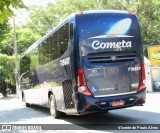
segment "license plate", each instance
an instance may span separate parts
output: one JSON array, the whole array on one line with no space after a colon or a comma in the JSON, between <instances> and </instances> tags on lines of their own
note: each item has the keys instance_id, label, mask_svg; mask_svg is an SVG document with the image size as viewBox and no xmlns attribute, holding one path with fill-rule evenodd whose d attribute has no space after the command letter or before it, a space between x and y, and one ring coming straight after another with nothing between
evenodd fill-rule
<instances>
[{"instance_id":1,"label":"license plate","mask_svg":"<svg viewBox=\"0 0 160 133\"><path fill-rule=\"evenodd\" d=\"M125 102L121 100L122 101L115 101L110 104L114 107L119 106L125 105L124 104Z\"/></svg>"}]
</instances>

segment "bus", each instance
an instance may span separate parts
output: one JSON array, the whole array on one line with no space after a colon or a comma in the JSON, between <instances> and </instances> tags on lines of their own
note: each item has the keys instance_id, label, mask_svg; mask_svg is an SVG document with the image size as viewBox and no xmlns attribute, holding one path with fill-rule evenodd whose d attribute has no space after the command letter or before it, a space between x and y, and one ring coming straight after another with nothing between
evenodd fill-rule
<instances>
[{"instance_id":1,"label":"bus","mask_svg":"<svg viewBox=\"0 0 160 133\"><path fill-rule=\"evenodd\" d=\"M62 117L62 114L73 115L80 115L98 112L106 112L111 110L125 108L144 104L146 97L145 74L144 66L143 47L142 45L140 28L138 20L135 14L131 12L118 10L95 10L91 11L83 11L71 15L59 24L48 33L33 44L22 54L20 64L21 69L20 84L22 99L27 107L34 104L49 108L51 114L54 118L58 118Z\"/></svg>"}]
</instances>

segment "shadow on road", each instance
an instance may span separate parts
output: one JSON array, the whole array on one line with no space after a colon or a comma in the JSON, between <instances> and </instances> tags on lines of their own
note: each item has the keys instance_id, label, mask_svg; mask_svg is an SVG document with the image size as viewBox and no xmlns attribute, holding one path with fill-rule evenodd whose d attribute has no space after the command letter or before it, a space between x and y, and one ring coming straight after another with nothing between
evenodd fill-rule
<instances>
[{"instance_id":1,"label":"shadow on road","mask_svg":"<svg viewBox=\"0 0 160 133\"><path fill-rule=\"evenodd\" d=\"M57 121L57 124L59 120L63 120L67 122L73 124L67 128L69 129L73 129L71 130L78 128L76 129L87 130L98 130L96 131L103 130L107 130L111 126L118 128L118 124L123 125L125 126L126 123L126 127L129 124L159 124L160 122L160 113L151 112L135 110L131 108L127 109L114 110L107 113L97 113L79 116L68 115L64 115L61 119L55 120ZM31 109L37 110L36 111L44 114L45 115L50 115L48 109L36 106L32 106ZM125 130L115 130L114 132L116 133ZM53 121L55 121L54 118ZM140 106L139 108L141 108ZM66 127L65 125L64 127ZM146 131L145 129L144 131ZM153 131L152 129L151 131ZM72 126L74 127L71 127Z\"/></svg>"},{"instance_id":2,"label":"shadow on road","mask_svg":"<svg viewBox=\"0 0 160 133\"><path fill-rule=\"evenodd\" d=\"M142 108L144 107L137 107L136 109L134 108L123 109L115 110L111 111L107 113L97 113L86 115L78 116L74 116L64 115L63 118L57 120L51 119L49 119L55 123L55 120L58 125L62 120L74 127L75 131L76 126L78 129L93 130L99 131L100 130L107 130L106 127L110 126L108 125L127 124L160 124L160 113L152 112L149 111L137 110ZM46 117L50 117L49 109L37 106L36 107L35 105L28 108L21 106L15 107L17 108L8 109L2 110L4 109L0 109L0 123L12 123L20 121L24 121L28 119L41 118ZM11 101L9 97L8 99L3 99L3 101L7 101L10 100L9 102L13 101L12 100ZM122 132L123 130L122 131L118 130L114 131L111 131L116 133L118 132ZM44 123L42 122L43 121L39 122L37 121L36 123L31 123L34 124ZM2 107L0 107L0 108L4 108ZM155 109L152 107L151 107L151 108ZM44 122L45 125L45 120Z\"/></svg>"},{"instance_id":3,"label":"shadow on road","mask_svg":"<svg viewBox=\"0 0 160 133\"><path fill-rule=\"evenodd\" d=\"M85 130L93 130L98 131L102 130L109 131L116 133L123 132L121 133L128 132L135 132L131 130L118 130L118 127L119 125L128 127L128 124L133 124L133 126L137 124L139 125L144 124L160 124L160 113L149 112L145 111L140 111L132 109L119 109L121 110L117 110L111 111L107 113L99 113L87 115L79 116L65 116L63 119L68 122L73 124L74 128ZM158 131L150 130L142 130L139 132L156 132ZM136 130L135 131L136 133Z\"/></svg>"}]
</instances>

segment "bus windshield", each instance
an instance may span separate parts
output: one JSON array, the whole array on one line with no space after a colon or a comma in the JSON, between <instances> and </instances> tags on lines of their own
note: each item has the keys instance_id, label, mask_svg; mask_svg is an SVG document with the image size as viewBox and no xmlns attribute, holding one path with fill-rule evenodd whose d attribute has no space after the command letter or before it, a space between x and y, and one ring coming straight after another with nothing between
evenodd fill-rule
<instances>
[{"instance_id":1,"label":"bus windshield","mask_svg":"<svg viewBox=\"0 0 160 133\"><path fill-rule=\"evenodd\" d=\"M137 27L138 26L136 18L134 15L126 14L116 14L112 13L104 14L100 14L96 13L98 14L86 14L79 16L79 21L80 37L83 38L99 37L106 35L120 35L125 36L123 35L134 36L139 36L140 32Z\"/></svg>"}]
</instances>

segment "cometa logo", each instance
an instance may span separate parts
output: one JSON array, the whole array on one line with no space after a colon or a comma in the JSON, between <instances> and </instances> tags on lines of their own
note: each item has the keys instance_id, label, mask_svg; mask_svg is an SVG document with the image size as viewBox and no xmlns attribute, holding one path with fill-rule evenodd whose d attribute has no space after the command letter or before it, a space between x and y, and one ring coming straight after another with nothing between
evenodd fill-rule
<instances>
[{"instance_id":1,"label":"cometa logo","mask_svg":"<svg viewBox=\"0 0 160 133\"><path fill-rule=\"evenodd\" d=\"M131 41L127 41L123 40L120 42L101 42L97 40L96 40L92 42L92 48L94 49L98 49L113 48L121 48L132 47L132 42Z\"/></svg>"}]
</instances>

